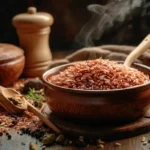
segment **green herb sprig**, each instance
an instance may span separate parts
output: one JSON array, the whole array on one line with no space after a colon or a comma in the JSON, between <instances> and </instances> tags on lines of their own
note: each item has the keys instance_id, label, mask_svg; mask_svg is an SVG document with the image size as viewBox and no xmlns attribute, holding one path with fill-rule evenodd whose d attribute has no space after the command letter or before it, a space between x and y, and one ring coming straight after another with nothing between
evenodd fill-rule
<instances>
[{"instance_id":1,"label":"green herb sprig","mask_svg":"<svg viewBox=\"0 0 150 150\"><path fill-rule=\"evenodd\" d=\"M27 95L28 98L34 100L36 102L38 102L42 100L43 98L43 96L36 92L37 91L33 88L29 88L29 91Z\"/></svg>"}]
</instances>

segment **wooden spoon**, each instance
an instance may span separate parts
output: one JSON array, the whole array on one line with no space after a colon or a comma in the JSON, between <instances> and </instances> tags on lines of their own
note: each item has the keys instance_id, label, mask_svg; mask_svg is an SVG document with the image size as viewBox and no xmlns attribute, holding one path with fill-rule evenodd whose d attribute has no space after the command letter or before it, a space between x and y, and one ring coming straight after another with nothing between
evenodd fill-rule
<instances>
[{"instance_id":1,"label":"wooden spoon","mask_svg":"<svg viewBox=\"0 0 150 150\"><path fill-rule=\"evenodd\" d=\"M8 112L13 113L21 113L26 110L29 109L27 110L33 113L41 119L39 120L42 120L45 124L56 132L58 133L62 132L49 120L38 110L33 106L23 97L21 99L21 104L18 106L13 104L8 98L12 97L12 98L17 96L15 95L22 96L20 93L15 90L11 88L5 88L1 86L0 87L1 92L0 95L0 105L2 105Z\"/></svg>"},{"instance_id":2,"label":"wooden spoon","mask_svg":"<svg viewBox=\"0 0 150 150\"><path fill-rule=\"evenodd\" d=\"M124 65L128 66L129 68L131 65L135 60L136 59L148 49L150 48L150 34L148 34L140 44L129 54L124 63Z\"/></svg>"}]
</instances>

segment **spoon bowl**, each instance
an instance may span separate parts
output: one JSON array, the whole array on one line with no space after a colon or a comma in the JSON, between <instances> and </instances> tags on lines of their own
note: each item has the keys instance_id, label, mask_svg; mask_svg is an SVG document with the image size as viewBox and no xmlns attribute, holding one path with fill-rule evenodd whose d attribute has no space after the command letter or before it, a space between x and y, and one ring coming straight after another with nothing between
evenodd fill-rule
<instances>
[{"instance_id":1,"label":"spoon bowl","mask_svg":"<svg viewBox=\"0 0 150 150\"><path fill-rule=\"evenodd\" d=\"M9 98L14 97L17 95L20 95L20 93L13 89L9 88L0 87L1 94L0 95L0 104L10 113L17 113L15 114L23 113L26 109L27 111L27 104L25 100L23 98L21 104L22 105L18 106L13 104L12 103L9 99Z\"/></svg>"}]
</instances>

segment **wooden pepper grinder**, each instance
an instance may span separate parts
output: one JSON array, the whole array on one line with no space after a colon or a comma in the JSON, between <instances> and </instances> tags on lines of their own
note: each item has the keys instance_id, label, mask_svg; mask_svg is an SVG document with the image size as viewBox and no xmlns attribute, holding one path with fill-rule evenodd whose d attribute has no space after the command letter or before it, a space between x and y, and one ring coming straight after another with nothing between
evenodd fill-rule
<instances>
[{"instance_id":1,"label":"wooden pepper grinder","mask_svg":"<svg viewBox=\"0 0 150 150\"><path fill-rule=\"evenodd\" d=\"M44 71L45 72L48 68L50 61L51 63L52 55L49 46L49 36L51 29L50 27L53 23L53 18L50 14L43 12L37 12L36 8L34 7L29 7L27 13L19 14L13 17L12 21L14 26L16 27L17 33L19 37L20 45L24 50L25 52L25 60L26 58L25 66L23 74L27 77L41 77Z\"/></svg>"}]
</instances>

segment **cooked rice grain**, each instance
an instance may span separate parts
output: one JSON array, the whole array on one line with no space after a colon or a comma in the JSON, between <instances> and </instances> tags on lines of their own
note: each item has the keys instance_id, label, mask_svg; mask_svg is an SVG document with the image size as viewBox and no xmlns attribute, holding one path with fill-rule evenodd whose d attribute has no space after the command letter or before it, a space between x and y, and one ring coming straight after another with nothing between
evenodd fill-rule
<instances>
[{"instance_id":1,"label":"cooked rice grain","mask_svg":"<svg viewBox=\"0 0 150 150\"><path fill-rule=\"evenodd\" d=\"M61 86L68 88L78 89L91 90L101 90L118 89L125 88L138 85L143 84L149 81L149 76L144 74L143 72L136 70L138 69L131 68L113 61L105 60L100 58L100 59L77 62L70 66L66 69L58 74L54 75L48 77L47 81L56 85Z\"/></svg>"}]
</instances>

